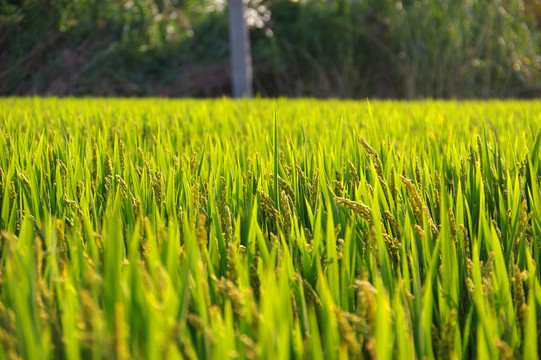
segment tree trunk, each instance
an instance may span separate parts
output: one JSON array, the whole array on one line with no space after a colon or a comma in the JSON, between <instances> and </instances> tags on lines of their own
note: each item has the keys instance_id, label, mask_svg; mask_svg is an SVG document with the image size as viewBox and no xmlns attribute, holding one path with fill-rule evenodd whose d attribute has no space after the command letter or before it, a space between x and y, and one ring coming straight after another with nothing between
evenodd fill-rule
<instances>
[{"instance_id":1,"label":"tree trunk","mask_svg":"<svg viewBox=\"0 0 541 360\"><path fill-rule=\"evenodd\" d=\"M229 0L230 44L233 87L233 97L238 98L243 97L252 98L252 64L248 29L246 23L244 16L244 7L243 0Z\"/></svg>"}]
</instances>

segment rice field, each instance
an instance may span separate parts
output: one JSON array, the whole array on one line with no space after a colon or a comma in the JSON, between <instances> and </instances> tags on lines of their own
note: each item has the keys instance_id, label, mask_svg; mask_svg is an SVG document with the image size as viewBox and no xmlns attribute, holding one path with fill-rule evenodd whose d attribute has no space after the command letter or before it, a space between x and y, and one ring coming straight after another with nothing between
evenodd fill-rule
<instances>
[{"instance_id":1,"label":"rice field","mask_svg":"<svg viewBox=\"0 0 541 360\"><path fill-rule=\"evenodd\" d=\"M0 342L0 359L227 359L390 359L537 358L540 350L541 296L539 260L541 243L541 102L498 101L482 102L357 102L306 100L215 100L0 98Z\"/></svg>"}]
</instances>

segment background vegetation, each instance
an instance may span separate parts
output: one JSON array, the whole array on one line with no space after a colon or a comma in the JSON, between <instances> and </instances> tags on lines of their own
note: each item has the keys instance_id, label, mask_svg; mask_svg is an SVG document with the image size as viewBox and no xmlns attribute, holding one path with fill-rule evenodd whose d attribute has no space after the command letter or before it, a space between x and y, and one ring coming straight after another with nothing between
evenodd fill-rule
<instances>
[{"instance_id":1,"label":"background vegetation","mask_svg":"<svg viewBox=\"0 0 541 360\"><path fill-rule=\"evenodd\" d=\"M364 97L368 96L405 98L428 97L496 97L537 95L540 83L539 24L541 9L539 0L458 0L417 1L371 0L249 0L252 47L255 67L255 91L264 96ZM0 0L0 94L111 95L217 96L230 93L227 11L226 1L160 0Z\"/></svg>"}]
</instances>

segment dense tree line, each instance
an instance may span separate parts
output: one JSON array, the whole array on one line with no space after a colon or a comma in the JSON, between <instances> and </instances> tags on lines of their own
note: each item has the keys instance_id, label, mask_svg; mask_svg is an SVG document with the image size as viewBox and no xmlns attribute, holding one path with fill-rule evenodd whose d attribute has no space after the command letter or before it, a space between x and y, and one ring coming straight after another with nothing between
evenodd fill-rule
<instances>
[{"instance_id":1,"label":"dense tree line","mask_svg":"<svg viewBox=\"0 0 541 360\"><path fill-rule=\"evenodd\" d=\"M264 96L364 97L368 96L402 98L433 97L495 97L536 95L540 83L539 26L541 8L537 1L485 0L396 1L392 0L248 0L249 19L254 65L254 91ZM227 0L157 0L24 0L14 1L0 0L0 94L94 95L150 96L219 96L230 94Z\"/></svg>"}]
</instances>

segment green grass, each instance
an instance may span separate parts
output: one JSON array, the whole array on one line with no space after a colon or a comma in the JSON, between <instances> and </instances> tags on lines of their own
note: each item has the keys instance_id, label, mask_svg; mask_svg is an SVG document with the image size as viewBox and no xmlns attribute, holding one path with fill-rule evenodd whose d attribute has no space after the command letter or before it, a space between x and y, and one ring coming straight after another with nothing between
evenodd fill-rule
<instances>
[{"instance_id":1,"label":"green grass","mask_svg":"<svg viewBox=\"0 0 541 360\"><path fill-rule=\"evenodd\" d=\"M5 135L0 141L0 358L144 359L179 358L302 358L325 359L364 358L536 358L539 352L541 295L539 261L541 241L541 102L363 102L267 100L243 101L217 100L9 99L0 99L0 127Z\"/></svg>"}]
</instances>

